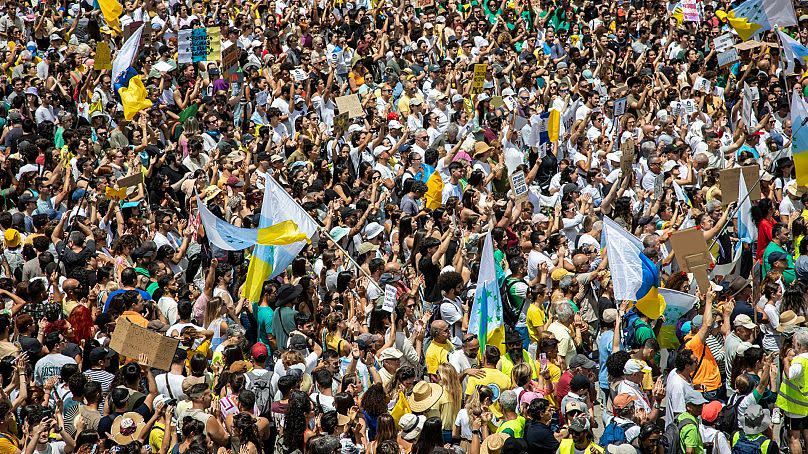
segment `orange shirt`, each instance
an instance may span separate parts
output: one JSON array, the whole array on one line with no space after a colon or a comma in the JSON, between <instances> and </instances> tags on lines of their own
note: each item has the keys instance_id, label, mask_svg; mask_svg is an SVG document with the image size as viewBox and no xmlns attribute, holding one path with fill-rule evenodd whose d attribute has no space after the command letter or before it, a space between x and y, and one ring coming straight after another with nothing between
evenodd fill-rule
<instances>
[{"instance_id":1,"label":"orange shirt","mask_svg":"<svg viewBox=\"0 0 808 454\"><path fill-rule=\"evenodd\" d=\"M685 347L691 350L697 362L701 361L701 364L695 374L692 381L694 385L704 385L706 391L713 391L719 389L722 385L721 377L717 363L710 350L700 339L698 335L696 335L686 342ZM703 354L703 360L701 359Z\"/></svg>"},{"instance_id":2,"label":"orange shirt","mask_svg":"<svg viewBox=\"0 0 808 454\"><path fill-rule=\"evenodd\" d=\"M148 320L144 318L141 314L133 311L124 311L121 316L134 324L135 324L144 328L148 327Z\"/></svg>"}]
</instances>

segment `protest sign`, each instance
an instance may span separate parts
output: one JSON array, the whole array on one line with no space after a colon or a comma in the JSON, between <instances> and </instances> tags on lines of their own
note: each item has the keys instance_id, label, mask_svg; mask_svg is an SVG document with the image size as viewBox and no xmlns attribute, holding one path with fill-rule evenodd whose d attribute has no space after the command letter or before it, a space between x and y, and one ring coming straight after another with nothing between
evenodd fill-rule
<instances>
[{"instance_id":1,"label":"protest sign","mask_svg":"<svg viewBox=\"0 0 808 454\"><path fill-rule=\"evenodd\" d=\"M528 187L526 183L526 179L524 171L519 171L515 172L510 176L511 182L511 186L513 190L514 199L519 200L527 198L528 192Z\"/></svg>"},{"instance_id":2,"label":"protest sign","mask_svg":"<svg viewBox=\"0 0 808 454\"><path fill-rule=\"evenodd\" d=\"M335 98L335 102L340 113L347 112L351 119L365 116L364 108L363 110L358 94L353 94L351 95L343 96Z\"/></svg>"},{"instance_id":3,"label":"protest sign","mask_svg":"<svg viewBox=\"0 0 808 454\"><path fill-rule=\"evenodd\" d=\"M166 370L170 369L173 358L179 344L179 340L169 337L134 324L124 317L119 317L109 345L109 348L126 357L133 358L138 358L139 354L143 353L147 355L146 365L157 369Z\"/></svg>"},{"instance_id":4,"label":"protest sign","mask_svg":"<svg viewBox=\"0 0 808 454\"><path fill-rule=\"evenodd\" d=\"M699 5L696 0L683 0L681 3L682 8L683 20L685 22L701 22L701 13Z\"/></svg>"},{"instance_id":5,"label":"protest sign","mask_svg":"<svg viewBox=\"0 0 808 454\"><path fill-rule=\"evenodd\" d=\"M671 235L670 240L677 262L681 271L693 273L696 278L700 290L705 294L710 289L709 278L707 274L708 268L714 260L708 251L706 242L702 231L697 229L688 229L675 232Z\"/></svg>"},{"instance_id":6,"label":"protest sign","mask_svg":"<svg viewBox=\"0 0 808 454\"><path fill-rule=\"evenodd\" d=\"M627 97L623 97L616 100L615 99L614 106L614 117L618 117L624 115L626 109L627 101Z\"/></svg>"},{"instance_id":7,"label":"protest sign","mask_svg":"<svg viewBox=\"0 0 808 454\"><path fill-rule=\"evenodd\" d=\"M759 184L756 184L759 178L759 165L748 166L725 169L720 170L719 174L722 205L726 206L733 202L738 201L740 174L743 173L750 201L756 201L761 199L761 192Z\"/></svg>"},{"instance_id":8,"label":"protest sign","mask_svg":"<svg viewBox=\"0 0 808 454\"><path fill-rule=\"evenodd\" d=\"M385 288L382 310L391 313L394 311L397 303L397 289L395 286L387 284Z\"/></svg>"},{"instance_id":9,"label":"protest sign","mask_svg":"<svg viewBox=\"0 0 808 454\"><path fill-rule=\"evenodd\" d=\"M740 60L739 55L737 49L731 48L717 55L718 65L721 67L728 66Z\"/></svg>"},{"instance_id":10,"label":"protest sign","mask_svg":"<svg viewBox=\"0 0 808 454\"><path fill-rule=\"evenodd\" d=\"M665 288L660 288L659 293L665 300L666 305L663 319L664 321L657 338L661 348L675 349L679 346L679 342L676 336L676 327L678 320L693 308L698 299L693 295Z\"/></svg>"},{"instance_id":11,"label":"protest sign","mask_svg":"<svg viewBox=\"0 0 808 454\"><path fill-rule=\"evenodd\" d=\"M716 52L720 53L726 51L732 47L734 43L734 36L730 33L726 33L722 35L717 37L713 41Z\"/></svg>"},{"instance_id":12,"label":"protest sign","mask_svg":"<svg viewBox=\"0 0 808 454\"><path fill-rule=\"evenodd\" d=\"M475 64L471 89L471 93L474 95L481 93L485 80L487 69L488 64Z\"/></svg>"}]
</instances>

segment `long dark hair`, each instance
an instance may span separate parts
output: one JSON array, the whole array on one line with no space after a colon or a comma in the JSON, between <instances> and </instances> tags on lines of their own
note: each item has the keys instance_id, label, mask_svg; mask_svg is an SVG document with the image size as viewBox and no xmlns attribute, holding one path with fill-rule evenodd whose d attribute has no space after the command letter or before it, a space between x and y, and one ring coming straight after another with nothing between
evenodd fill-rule
<instances>
[{"instance_id":1,"label":"long dark hair","mask_svg":"<svg viewBox=\"0 0 808 454\"><path fill-rule=\"evenodd\" d=\"M417 441L413 446L412 450L412 454L430 454L435 447L443 446L442 424L440 418L434 415L426 420Z\"/></svg>"},{"instance_id":2,"label":"long dark hair","mask_svg":"<svg viewBox=\"0 0 808 454\"><path fill-rule=\"evenodd\" d=\"M263 450L262 449L263 444L258 435L257 431L257 427L252 415L246 412L242 412L235 415L233 421L234 427L238 432L241 443L250 442L256 447L258 453L261 454Z\"/></svg>"},{"instance_id":3,"label":"long dark hair","mask_svg":"<svg viewBox=\"0 0 808 454\"><path fill-rule=\"evenodd\" d=\"M304 437L305 431L308 427L307 415L312 409L312 404L306 393L298 390L294 390L290 392L288 403L288 412L284 421L283 443L287 453L296 449L304 452Z\"/></svg>"}]
</instances>

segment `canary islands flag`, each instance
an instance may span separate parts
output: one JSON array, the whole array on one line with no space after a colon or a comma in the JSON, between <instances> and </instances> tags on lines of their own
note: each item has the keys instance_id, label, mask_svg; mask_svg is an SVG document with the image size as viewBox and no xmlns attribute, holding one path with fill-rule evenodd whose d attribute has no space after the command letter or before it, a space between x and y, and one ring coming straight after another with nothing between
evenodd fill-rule
<instances>
[{"instance_id":1,"label":"canary islands flag","mask_svg":"<svg viewBox=\"0 0 808 454\"><path fill-rule=\"evenodd\" d=\"M791 110L792 130L792 155L795 167L797 184L801 186L808 185L808 127L804 127L808 121L808 105L799 91L794 91L792 98Z\"/></svg>"},{"instance_id":2,"label":"canary islands flag","mask_svg":"<svg viewBox=\"0 0 808 454\"><path fill-rule=\"evenodd\" d=\"M272 177L268 176L265 189L259 221L259 230L288 221L293 221L304 237L298 237L298 241L278 246L260 244L255 246L249 265L245 283L243 296L253 302L257 302L260 298L264 281L280 274L291 264L293 260L317 231L317 224L303 209Z\"/></svg>"},{"instance_id":3,"label":"canary islands flag","mask_svg":"<svg viewBox=\"0 0 808 454\"><path fill-rule=\"evenodd\" d=\"M237 227L215 216L197 197L197 204L201 221L205 229L206 235L211 243L224 250L242 250L255 245L288 245L307 240L307 235L299 230L297 224L291 220L282 221L266 227L254 229Z\"/></svg>"},{"instance_id":4,"label":"canary islands flag","mask_svg":"<svg viewBox=\"0 0 808 454\"><path fill-rule=\"evenodd\" d=\"M744 41L748 40L759 33L769 30L776 26L785 27L797 24L795 13L790 0L747 0L727 13L723 11L716 11L716 16L730 25Z\"/></svg>"},{"instance_id":5,"label":"canary islands flag","mask_svg":"<svg viewBox=\"0 0 808 454\"><path fill-rule=\"evenodd\" d=\"M638 310L653 320L660 317L665 309L665 300L659 294L660 280L658 266L643 254L643 246L641 241L626 231L619 225L608 217L604 217L603 233L605 238L609 267L613 283L615 299L636 301L636 306Z\"/></svg>"},{"instance_id":6,"label":"canary islands flag","mask_svg":"<svg viewBox=\"0 0 808 454\"><path fill-rule=\"evenodd\" d=\"M783 47L782 47L784 58L787 64L786 71L787 74L794 74L795 70L794 60L799 61L801 66L808 66L805 62L808 62L808 48L780 30L777 31L777 32Z\"/></svg>"},{"instance_id":7,"label":"canary islands flag","mask_svg":"<svg viewBox=\"0 0 808 454\"><path fill-rule=\"evenodd\" d=\"M503 308L498 282L496 276L493 242L490 231L486 234L482 252L477 284L469 320L469 332L478 336L481 351L483 353L486 345L495 345L499 347L500 351L504 351L504 331Z\"/></svg>"}]
</instances>

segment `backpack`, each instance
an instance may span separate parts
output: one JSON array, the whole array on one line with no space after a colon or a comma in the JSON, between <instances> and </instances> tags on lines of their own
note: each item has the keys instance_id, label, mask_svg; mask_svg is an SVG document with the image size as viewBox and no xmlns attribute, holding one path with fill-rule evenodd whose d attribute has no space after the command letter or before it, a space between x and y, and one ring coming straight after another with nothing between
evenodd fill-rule
<instances>
[{"instance_id":1,"label":"backpack","mask_svg":"<svg viewBox=\"0 0 808 454\"><path fill-rule=\"evenodd\" d=\"M609 444L620 445L628 442L626 435L626 431L635 425L631 421L623 424L618 424L614 418L612 418L608 425L604 429L603 433L598 444L602 446L608 446Z\"/></svg>"},{"instance_id":2,"label":"backpack","mask_svg":"<svg viewBox=\"0 0 808 454\"><path fill-rule=\"evenodd\" d=\"M665 429L663 441L664 450L665 454L684 454L681 441L681 432L687 425L696 425L694 421L690 419L685 419L683 420L669 424Z\"/></svg>"},{"instance_id":3,"label":"backpack","mask_svg":"<svg viewBox=\"0 0 808 454\"><path fill-rule=\"evenodd\" d=\"M501 300L503 304L503 317L505 325L511 327L515 327L519 319L520 314L525 301L523 300L521 305L518 307L512 299L510 292L513 286L523 280L508 277L504 281L500 288Z\"/></svg>"},{"instance_id":4,"label":"backpack","mask_svg":"<svg viewBox=\"0 0 808 454\"><path fill-rule=\"evenodd\" d=\"M259 376L251 372L246 373L250 379L250 386L247 388L254 393L256 397L256 405L259 411L259 416L270 417L271 413L271 407L273 398L273 394L271 384L271 379L273 372L269 371Z\"/></svg>"},{"instance_id":5,"label":"backpack","mask_svg":"<svg viewBox=\"0 0 808 454\"><path fill-rule=\"evenodd\" d=\"M622 349L627 351L637 347L635 339L636 337L637 322L641 320L639 313L636 308L633 308L624 315L622 321L623 331L622 329L621 344Z\"/></svg>"},{"instance_id":6,"label":"backpack","mask_svg":"<svg viewBox=\"0 0 808 454\"><path fill-rule=\"evenodd\" d=\"M753 440L748 439L743 432L737 432L733 438L734 442L731 449L731 454L761 454L768 450L768 440L763 436L759 436Z\"/></svg>"},{"instance_id":7,"label":"backpack","mask_svg":"<svg viewBox=\"0 0 808 454\"><path fill-rule=\"evenodd\" d=\"M736 393L730 398L728 402L720 411L715 422L715 428L727 434L732 434L738 427L738 405L744 396L740 396Z\"/></svg>"}]
</instances>

